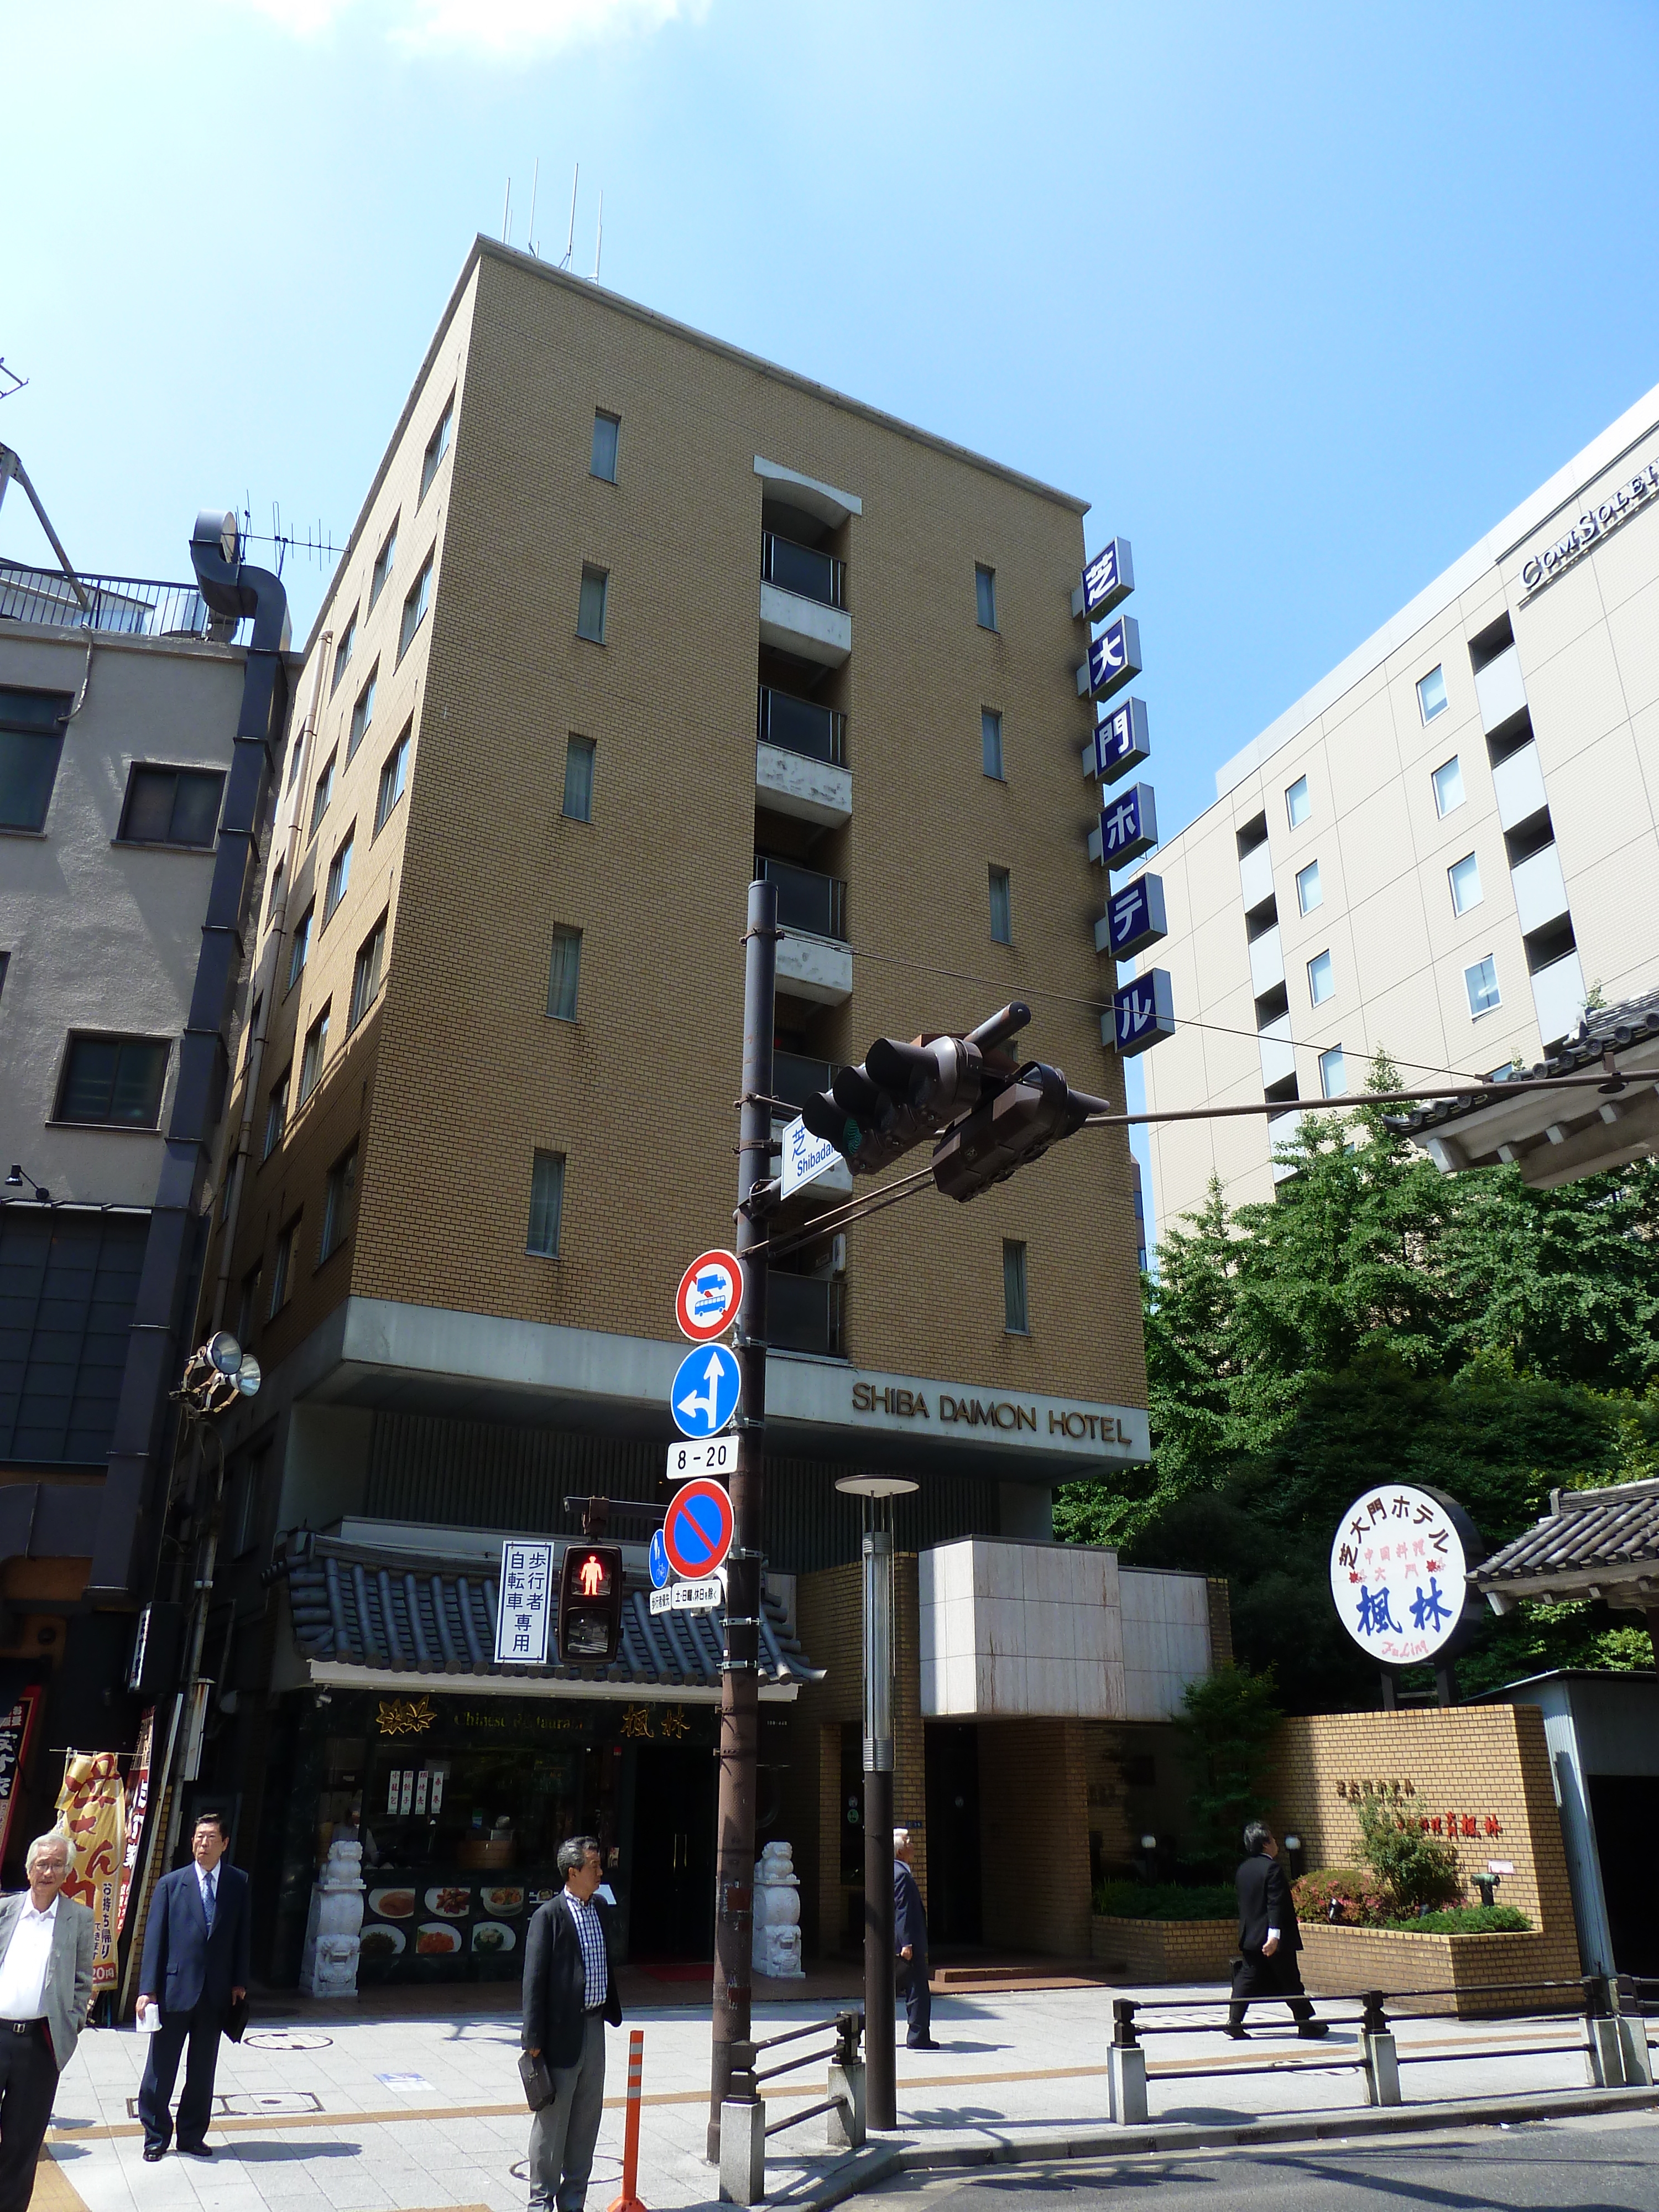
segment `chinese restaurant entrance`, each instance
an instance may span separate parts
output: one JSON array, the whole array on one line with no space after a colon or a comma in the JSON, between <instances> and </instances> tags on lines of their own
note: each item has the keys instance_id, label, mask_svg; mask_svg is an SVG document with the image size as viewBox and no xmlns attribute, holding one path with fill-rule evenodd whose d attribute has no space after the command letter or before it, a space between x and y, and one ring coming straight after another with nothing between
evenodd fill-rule
<instances>
[{"instance_id":1,"label":"chinese restaurant entrance","mask_svg":"<svg viewBox=\"0 0 1659 2212\"><path fill-rule=\"evenodd\" d=\"M634 1961L712 1960L717 1763L708 1743L641 1744L636 1755L630 1877L629 1955Z\"/></svg>"}]
</instances>

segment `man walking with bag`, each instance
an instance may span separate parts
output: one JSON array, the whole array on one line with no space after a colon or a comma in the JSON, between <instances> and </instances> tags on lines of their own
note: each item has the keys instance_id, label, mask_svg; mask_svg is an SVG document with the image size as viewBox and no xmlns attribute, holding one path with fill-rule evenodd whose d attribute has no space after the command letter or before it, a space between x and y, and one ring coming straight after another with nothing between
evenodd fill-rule
<instances>
[{"instance_id":1,"label":"man walking with bag","mask_svg":"<svg viewBox=\"0 0 1659 2212\"><path fill-rule=\"evenodd\" d=\"M1243 2021L1249 2003L1256 1998L1284 1998L1297 2024L1298 2036L1321 2039L1328 2033L1328 2024L1315 2019L1311 2004L1304 1993L1297 1958L1301 1947L1298 1923L1288 1880L1278 1858L1279 1843L1266 1825L1253 1821L1243 1830L1243 1842L1247 1856L1237 1872L1240 1955L1237 1963L1225 2034L1235 2039L1249 2039Z\"/></svg>"},{"instance_id":2,"label":"man walking with bag","mask_svg":"<svg viewBox=\"0 0 1659 2212\"><path fill-rule=\"evenodd\" d=\"M623 2016L616 1980L611 1908L595 1895L602 1879L601 1850L595 1837L573 1837L560 1846L556 1863L566 1886L533 1915L527 1929L523 1978L522 2073L533 2110L528 2160L530 2212L582 2212L602 2112L605 2063L605 2025L619 2026Z\"/></svg>"},{"instance_id":3,"label":"man walking with bag","mask_svg":"<svg viewBox=\"0 0 1659 2212\"><path fill-rule=\"evenodd\" d=\"M185 2085L178 2112L177 2148L183 2154L206 2160L214 2155L204 2139L211 2116L219 2039L245 1998L249 1978L250 1887L247 1875L225 1858L229 1831L224 1814L204 1809L197 1819L191 1842L192 1863L169 1873L157 1884L150 1903L141 1967L137 2014L143 2028L152 2008L159 2008L160 2025L149 2036L149 2049L136 2106L146 2136L143 2157L155 2163L166 2155L173 2130L170 2104L179 2060L188 2044Z\"/></svg>"},{"instance_id":4,"label":"man walking with bag","mask_svg":"<svg viewBox=\"0 0 1659 2212\"><path fill-rule=\"evenodd\" d=\"M57 1832L36 1838L24 1861L30 1888L0 1899L0 2212L27 2212L59 2077L74 2052L92 1995L94 1919L88 1907L59 1894L70 1868L67 1837Z\"/></svg>"}]
</instances>

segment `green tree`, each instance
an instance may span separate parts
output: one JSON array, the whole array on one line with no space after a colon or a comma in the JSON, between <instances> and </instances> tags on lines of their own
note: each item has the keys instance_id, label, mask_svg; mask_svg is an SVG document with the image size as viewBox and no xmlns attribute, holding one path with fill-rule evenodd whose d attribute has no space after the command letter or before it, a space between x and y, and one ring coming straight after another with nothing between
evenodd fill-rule
<instances>
[{"instance_id":1,"label":"green tree","mask_svg":"<svg viewBox=\"0 0 1659 2212\"><path fill-rule=\"evenodd\" d=\"M1183 1716L1177 1723L1200 1781L1191 1800L1202 1852L1224 1869L1233 1863L1246 1822L1261 1818L1267 1808L1264 1784L1269 1741L1281 1716L1271 1671L1260 1674L1229 1663L1208 1677L1189 1684L1182 1695Z\"/></svg>"}]
</instances>

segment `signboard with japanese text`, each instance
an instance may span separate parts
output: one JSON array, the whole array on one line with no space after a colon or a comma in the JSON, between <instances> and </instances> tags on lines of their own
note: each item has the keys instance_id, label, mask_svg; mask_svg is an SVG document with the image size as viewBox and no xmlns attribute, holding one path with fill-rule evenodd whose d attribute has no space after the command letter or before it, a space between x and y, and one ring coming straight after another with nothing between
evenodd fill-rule
<instances>
[{"instance_id":1,"label":"signboard with japanese text","mask_svg":"<svg viewBox=\"0 0 1659 2212\"><path fill-rule=\"evenodd\" d=\"M43 1693L37 1686L21 1688L12 1706L0 1721L0 1857L9 1850L16 1790L31 1747Z\"/></svg>"},{"instance_id":2,"label":"signboard with japanese text","mask_svg":"<svg viewBox=\"0 0 1659 2212\"><path fill-rule=\"evenodd\" d=\"M1390 1484L1363 1493L1341 1517L1330 1554L1330 1585L1338 1615L1352 1639L1379 1665L1389 1668L1430 1663L1445 1655L1462 1621L1467 1595L1468 1548L1479 1541L1467 1517L1451 1500L1409 1484Z\"/></svg>"},{"instance_id":3,"label":"signboard with japanese text","mask_svg":"<svg viewBox=\"0 0 1659 2212\"><path fill-rule=\"evenodd\" d=\"M143 1714L128 1777L126 1830L117 1925L118 1936L125 1929L147 1814L154 1733L155 1707L148 1707Z\"/></svg>"},{"instance_id":4,"label":"signboard with japanese text","mask_svg":"<svg viewBox=\"0 0 1659 2212\"><path fill-rule=\"evenodd\" d=\"M1082 613L1091 622L1102 620L1135 589L1131 545L1127 538L1114 538L1087 565L1083 571L1080 591L1073 603L1074 612Z\"/></svg>"},{"instance_id":5,"label":"signboard with japanese text","mask_svg":"<svg viewBox=\"0 0 1659 2212\"><path fill-rule=\"evenodd\" d=\"M1090 640L1087 662L1078 672L1079 693L1101 699L1108 697L1143 672L1137 618L1126 614Z\"/></svg>"},{"instance_id":6,"label":"signboard with japanese text","mask_svg":"<svg viewBox=\"0 0 1659 2212\"><path fill-rule=\"evenodd\" d=\"M1138 782L1121 790L1101 811L1097 829L1090 839L1090 857L1101 862L1110 872L1127 866L1158 843L1155 796L1152 786Z\"/></svg>"},{"instance_id":7,"label":"signboard with japanese text","mask_svg":"<svg viewBox=\"0 0 1659 2212\"><path fill-rule=\"evenodd\" d=\"M1130 958L1168 934L1162 879L1155 874L1144 874L1113 892L1107 901L1105 915L1096 927L1096 951L1110 952L1115 961Z\"/></svg>"},{"instance_id":8,"label":"signboard with japanese text","mask_svg":"<svg viewBox=\"0 0 1659 2212\"><path fill-rule=\"evenodd\" d=\"M496 1663L540 1664L546 1662L554 1547L549 1542L508 1540L502 1547L495 1654Z\"/></svg>"},{"instance_id":9,"label":"signboard with japanese text","mask_svg":"<svg viewBox=\"0 0 1659 2212\"><path fill-rule=\"evenodd\" d=\"M807 1131L802 1118L799 1116L786 1125L781 1134L781 1198L787 1200L800 1188L836 1166L843 1158L837 1146Z\"/></svg>"},{"instance_id":10,"label":"signboard with japanese text","mask_svg":"<svg viewBox=\"0 0 1659 2212\"><path fill-rule=\"evenodd\" d=\"M1085 751L1085 771L1109 784L1151 757L1146 708L1139 698L1131 697L1117 702L1097 724L1090 747Z\"/></svg>"},{"instance_id":11,"label":"signboard with japanese text","mask_svg":"<svg viewBox=\"0 0 1659 2212\"><path fill-rule=\"evenodd\" d=\"M117 1753L84 1753L72 1751L66 1753L63 1783L57 1799L59 1827L70 1838L70 1864L63 1894L88 1907L94 1915L93 1989L113 1988L117 1978L117 1947L127 1810Z\"/></svg>"},{"instance_id":12,"label":"signboard with japanese text","mask_svg":"<svg viewBox=\"0 0 1659 2212\"><path fill-rule=\"evenodd\" d=\"M1115 991L1112 1017L1114 1035L1110 1041L1125 1058L1138 1054L1176 1030L1171 981L1167 970L1155 969Z\"/></svg>"}]
</instances>

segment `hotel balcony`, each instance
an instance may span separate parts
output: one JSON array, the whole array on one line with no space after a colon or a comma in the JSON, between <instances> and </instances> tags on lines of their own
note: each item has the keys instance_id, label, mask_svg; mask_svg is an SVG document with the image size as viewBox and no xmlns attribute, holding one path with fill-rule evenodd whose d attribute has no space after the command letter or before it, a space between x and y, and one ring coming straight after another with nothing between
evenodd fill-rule
<instances>
[{"instance_id":1,"label":"hotel balcony","mask_svg":"<svg viewBox=\"0 0 1659 2212\"><path fill-rule=\"evenodd\" d=\"M777 884L780 925L785 933L777 951L778 988L791 995L818 1004L840 1005L852 994L853 952L846 939L846 883L786 860L757 854L755 860L756 878Z\"/></svg>"},{"instance_id":2,"label":"hotel balcony","mask_svg":"<svg viewBox=\"0 0 1659 2212\"><path fill-rule=\"evenodd\" d=\"M804 819L820 827L837 827L849 820L852 810L851 775L846 766L846 715L766 684L758 690L757 785L758 802L771 811Z\"/></svg>"},{"instance_id":3,"label":"hotel balcony","mask_svg":"<svg viewBox=\"0 0 1659 2212\"><path fill-rule=\"evenodd\" d=\"M851 626L845 599L846 563L838 558L765 529L763 532L760 598L760 635L763 644L828 666L840 666L851 654Z\"/></svg>"}]
</instances>

